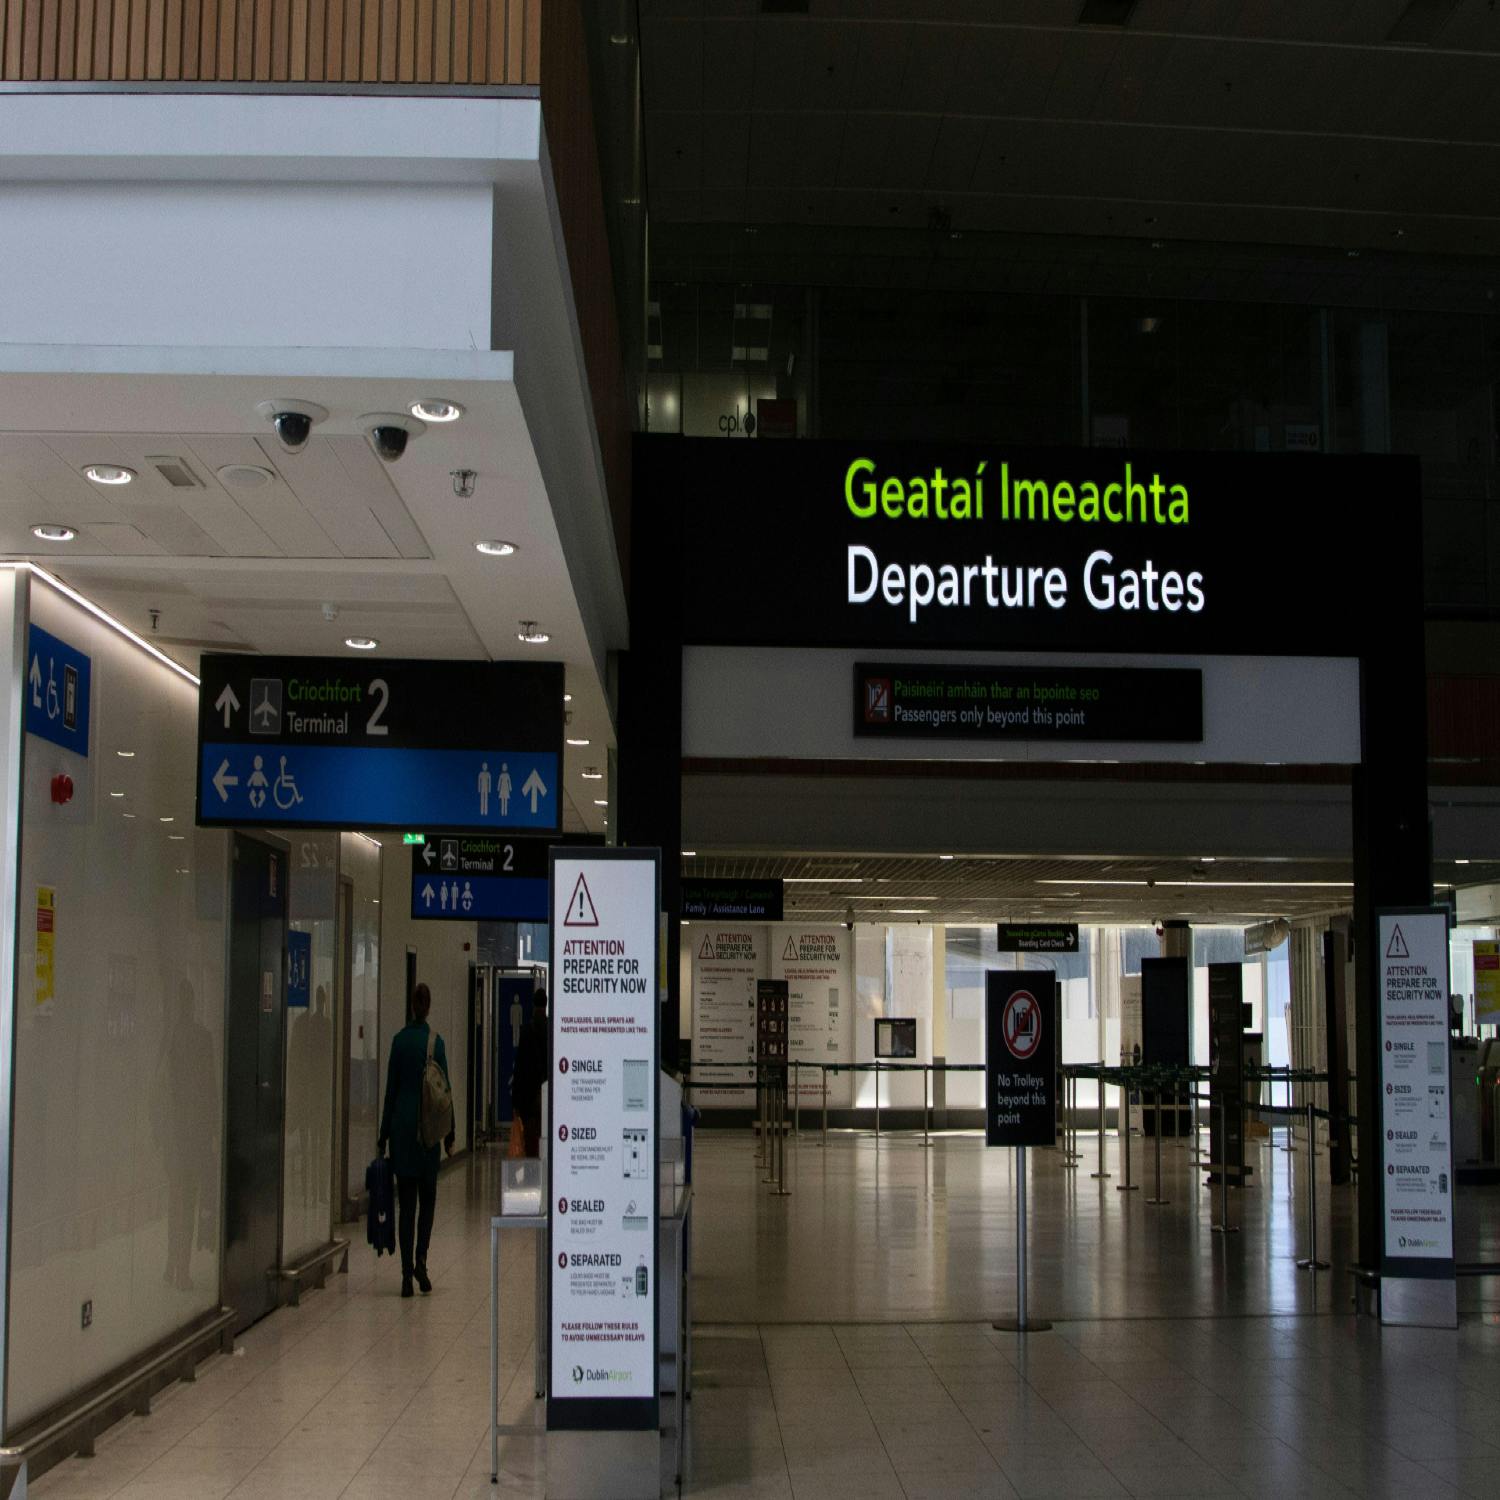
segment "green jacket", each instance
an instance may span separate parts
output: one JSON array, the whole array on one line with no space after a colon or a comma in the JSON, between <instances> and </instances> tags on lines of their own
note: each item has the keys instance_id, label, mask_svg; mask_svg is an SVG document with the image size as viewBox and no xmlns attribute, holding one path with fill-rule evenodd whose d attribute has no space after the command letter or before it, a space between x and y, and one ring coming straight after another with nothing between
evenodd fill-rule
<instances>
[{"instance_id":1,"label":"green jacket","mask_svg":"<svg viewBox=\"0 0 1500 1500\"><path fill-rule=\"evenodd\" d=\"M389 1144L394 1172L399 1177L436 1176L440 1162L440 1146L424 1147L419 1138L419 1113L422 1077L426 1064L429 1028L426 1022L411 1023L397 1033L392 1042L379 1138L381 1145ZM433 1055L447 1078L448 1069L443 1038L437 1036Z\"/></svg>"}]
</instances>

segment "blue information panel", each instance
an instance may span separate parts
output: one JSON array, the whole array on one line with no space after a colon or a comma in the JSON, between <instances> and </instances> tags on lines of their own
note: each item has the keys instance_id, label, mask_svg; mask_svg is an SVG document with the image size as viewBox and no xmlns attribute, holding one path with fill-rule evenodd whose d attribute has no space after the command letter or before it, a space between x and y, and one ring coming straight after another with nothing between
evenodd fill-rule
<instances>
[{"instance_id":1,"label":"blue information panel","mask_svg":"<svg viewBox=\"0 0 1500 1500\"><path fill-rule=\"evenodd\" d=\"M287 934L288 969L286 991L286 1004L288 1008L310 1008L311 934L294 931Z\"/></svg>"},{"instance_id":2,"label":"blue information panel","mask_svg":"<svg viewBox=\"0 0 1500 1500\"><path fill-rule=\"evenodd\" d=\"M417 919L429 919L546 921L548 917L548 889L546 877L520 878L478 875L435 875L413 881L412 916Z\"/></svg>"},{"instance_id":3,"label":"blue information panel","mask_svg":"<svg viewBox=\"0 0 1500 1500\"><path fill-rule=\"evenodd\" d=\"M25 723L26 730L87 758L89 750L91 665L89 656L34 625L29 628Z\"/></svg>"},{"instance_id":4,"label":"blue information panel","mask_svg":"<svg viewBox=\"0 0 1500 1500\"><path fill-rule=\"evenodd\" d=\"M551 752L492 750L427 750L309 745L206 743L201 748L199 795L200 820L258 824L361 828L390 825L395 808L403 825L546 829L558 826L558 756Z\"/></svg>"}]
</instances>

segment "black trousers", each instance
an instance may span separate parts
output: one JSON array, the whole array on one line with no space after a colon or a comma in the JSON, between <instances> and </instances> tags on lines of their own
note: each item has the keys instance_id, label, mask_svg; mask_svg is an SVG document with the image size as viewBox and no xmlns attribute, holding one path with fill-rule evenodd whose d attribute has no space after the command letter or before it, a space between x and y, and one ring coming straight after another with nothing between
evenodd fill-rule
<instances>
[{"instance_id":1,"label":"black trousers","mask_svg":"<svg viewBox=\"0 0 1500 1500\"><path fill-rule=\"evenodd\" d=\"M398 1235L403 1277L411 1276L415 1265L425 1266L435 1217L436 1174L417 1176L401 1176L397 1178L398 1202Z\"/></svg>"}]
</instances>

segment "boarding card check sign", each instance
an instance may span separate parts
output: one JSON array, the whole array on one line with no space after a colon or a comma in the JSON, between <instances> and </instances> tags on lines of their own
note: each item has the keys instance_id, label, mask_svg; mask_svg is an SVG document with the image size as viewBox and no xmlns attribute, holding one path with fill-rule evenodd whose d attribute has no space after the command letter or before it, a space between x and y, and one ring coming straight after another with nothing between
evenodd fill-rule
<instances>
[{"instance_id":1,"label":"boarding card check sign","mask_svg":"<svg viewBox=\"0 0 1500 1500\"><path fill-rule=\"evenodd\" d=\"M650 1431L658 1426L657 1348L658 1098L657 965L660 857L658 850L574 850L553 848L550 871L553 996L550 1090L549 1204L550 1328L547 1428Z\"/></svg>"},{"instance_id":2,"label":"boarding card check sign","mask_svg":"<svg viewBox=\"0 0 1500 1500\"><path fill-rule=\"evenodd\" d=\"M1058 1022L1055 975L1049 971L990 971L986 977L986 1146L1055 1146L1056 1124Z\"/></svg>"},{"instance_id":3,"label":"boarding card check sign","mask_svg":"<svg viewBox=\"0 0 1500 1500\"><path fill-rule=\"evenodd\" d=\"M1447 1262L1453 1259L1453 1206L1450 1116L1447 917L1445 911L1429 909L1378 913L1380 1036L1384 1227L1384 1254L1388 1261ZM1399 1268L1389 1268L1386 1274L1402 1274Z\"/></svg>"},{"instance_id":4,"label":"boarding card check sign","mask_svg":"<svg viewBox=\"0 0 1500 1500\"><path fill-rule=\"evenodd\" d=\"M202 659L199 710L198 815L199 824L402 829L433 827L480 832L522 830L543 833L560 830L564 673L559 664L253 657L207 654Z\"/></svg>"}]
</instances>

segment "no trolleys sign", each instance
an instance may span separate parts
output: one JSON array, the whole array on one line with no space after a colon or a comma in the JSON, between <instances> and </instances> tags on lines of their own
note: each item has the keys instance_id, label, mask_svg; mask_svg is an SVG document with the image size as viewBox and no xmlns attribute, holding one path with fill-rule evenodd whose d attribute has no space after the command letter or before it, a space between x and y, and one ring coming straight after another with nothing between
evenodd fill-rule
<instances>
[{"instance_id":1,"label":"no trolleys sign","mask_svg":"<svg viewBox=\"0 0 1500 1500\"><path fill-rule=\"evenodd\" d=\"M547 1428L650 1431L658 1426L657 1263L658 1181L658 1032L659 850L553 850L550 869L553 996L550 1090L549 1202L550 1325Z\"/></svg>"}]
</instances>

